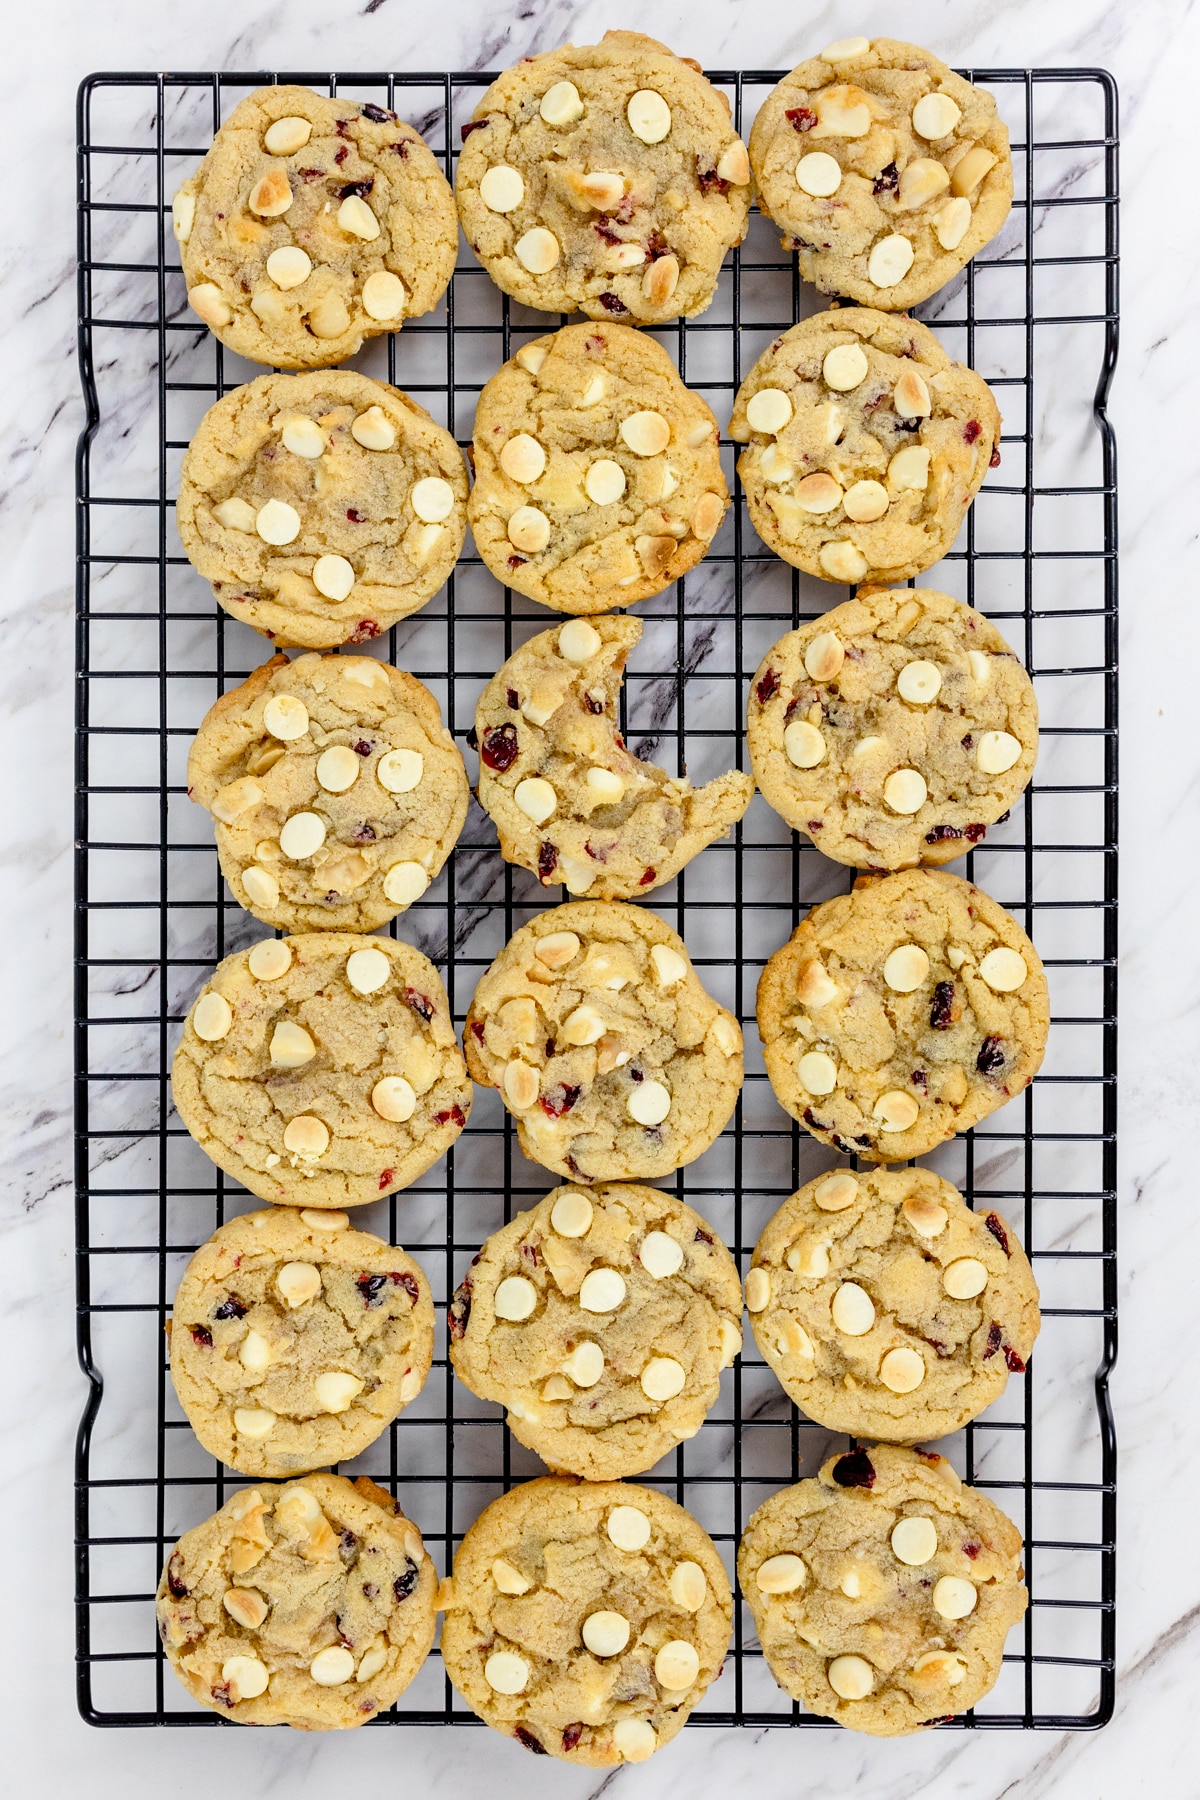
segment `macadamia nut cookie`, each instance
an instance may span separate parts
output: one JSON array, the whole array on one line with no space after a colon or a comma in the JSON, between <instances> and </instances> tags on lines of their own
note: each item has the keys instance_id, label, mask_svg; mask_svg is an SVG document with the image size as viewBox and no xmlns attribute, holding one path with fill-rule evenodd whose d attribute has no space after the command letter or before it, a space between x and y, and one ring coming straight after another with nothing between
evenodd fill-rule
<instances>
[{"instance_id":1,"label":"macadamia nut cookie","mask_svg":"<svg viewBox=\"0 0 1200 1800\"><path fill-rule=\"evenodd\" d=\"M775 341L753 367L737 394L729 434L747 446L737 462L752 520L761 538L784 560L820 579L851 585L905 580L919 574L948 553L990 465L999 461L1000 415L988 385L969 368L950 359L929 330L916 321L865 308L839 307L801 322Z\"/></svg>"},{"instance_id":2,"label":"macadamia nut cookie","mask_svg":"<svg viewBox=\"0 0 1200 1800\"><path fill-rule=\"evenodd\" d=\"M285 1724L307 1731L356 1727L393 1704L419 1671L433 1643L438 1579L419 1532L389 1495L369 1480L317 1473L284 1487L262 1485L236 1493L215 1515L182 1535L167 1559L157 1593L158 1630L173 1670L196 1701L236 1723Z\"/></svg>"},{"instance_id":3,"label":"macadamia nut cookie","mask_svg":"<svg viewBox=\"0 0 1200 1800\"><path fill-rule=\"evenodd\" d=\"M468 1069L479 1084L499 1088L526 1155L568 1179L585 1182L654 1179L691 1162L714 1142L733 1112L743 1081L742 1035L736 1019L709 996L690 962L683 940L656 915L633 905L577 900L542 914L516 932L481 979L473 997L464 1034Z\"/></svg>"},{"instance_id":4,"label":"macadamia nut cookie","mask_svg":"<svg viewBox=\"0 0 1200 1800\"><path fill-rule=\"evenodd\" d=\"M350 1459L369 1446L421 1389L431 1366L434 1318L429 1286L420 1268L404 1251L350 1225L343 1211L277 1208L238 1217L223 1226L192 1256L175 1295L170 1333L172 1381L193 1429L206 1450L244 1475L280 1477Z\"/></svg>"},{"instance_id":5,"label":"macadamia nut cookie","mask_svg":"<svg viewBox=\"0 0 1200 1800\"><path fill-rule=\"evenodd\" d=\"M480 756L479 801L497 825L503 856L537 873L544 886L562 882L570 893L608 900L642 896L673 878L706 844L726 834L743 815L755 791L752 776L733 770L698 789L630 753L615 724L625 660L642 635L642 624L632 617L604 616L592 620L574 619L530 639L506 661L479 698L475 726Z\"/></svg>"},{"instance_id":6,"label":"macadamia nut cookie","mask_svg":"<svg viewBox=\"0 0 1200 1800\"><path fill-rule=\"evenodd\" d=\"M473 1092L457 1045L444 986L431 962L412 946L393 939L326 932L265 941L223 959L205 984L187 1017L171 1071L175 1107L189 1132L217 1165L264 1201L317 1209L361 1205L410 1185L442 1156L464 1128Z\"/></svg>"},{"instance_id":7,"label":"macadamia nut cookie","mask_svg":"<svg viewBox=\"0 0 1200 1800\"><path fill-rule=\"evenodd\" d=\"M522 61L502 74L481 98L467 127L457 173L457 202L466 237L498 287L526 305L551 312L581 311L598 321L617 316L652 324L701 313L711 302L725 253L745 236L751 195L749 158L730 121L729 104L694 65L638 32L609 31L598 46L569 46Z\"/></svg>"},{"instance_id":8,"label":"macadamia nut cookie","mask_svg":"<svg viewBox=\"0 0 1200 1800\"><path fill-rule=\"evenodd\" d=\"M777 1492L754 1513L744 1533L738 1561L739 1588L750 1606L765 1657L779 1686L811 1712L872 1735L897 1736L972 1708L991 1690L1000 1674L1005 1639L1027 1608L1019 1529L985 1494L964 1484L945 1458L924 1452L883 1445L853 1450L826 1462L818 1476Z\"/></svg>"},{"instance_id":9,"label":"macadamia nut cookie","mask_svg":"<svg viewBox=\"0 0 1200 1800\"><path fill-rule=\"evenodd\" d=\"M767 1072L779 1102L819 1140L873 1162L901 1162L921 1155L977 1123L1026 1087L1042 1062L1049 1025L1049 995L1040 957L1016 920L979 888L947 872L919 869L858 878L853 891L813 907L786 944L768 960L759 983L757 1006Z\"/></svg>"},{"instance_id":10,"label":"macadamia nut cookie","mask_svg":"<svg viewBox=\"0 0 1200 1800\"><path fill-rule=\"evenodd\" d=\"M593 1480L611 1480L648 1470L679 1442L695 1435L718 1396L721 1370L731 1364L741 1347L741 1289L730 1253L703 1218L667 1193L639 1185L606 1183L587 1192L561 1187L488 1239L455 1293L449 1309L450 1357L458 1376L477 1396L505 1404L512 1433L551 1467Z\"/></svg>"},{"instance_id":11,"label":"macadamia nut cookie","mask_svg":"<svg viewBox=\"0 0 1200 1800\"><path fill-rule=\"evenodd\" d=\"M927 1169L836 1170L807 1183L778 1210L758 1241L746 1280L746 1300L759 1348L791 1398L818 1424L857 1436L904 1442L941 1438L971 1420L1003 1392L1009 1372L1023 1372L1040 1325L1036 1282L1012 1227L998 1213L974 1214L954 1187Z\"/></svg>"},{"instance_id":12,"label":"macadamia nut cookie","mask_svg":"<svg viewBox=\"0 0 1200 1800\"><path fill-rule=\"evenodd\" d=\"M655 1490L619 1482L580 1483L550 1476L516 1487L491 1503L465 1534L443 1593L442 1655L451 1681L477 1716L534 1752L595 1769L644 1760L678 1733L721 1668L731 1635L732 1599L721 1557L702 1526L676 1502Z\"/></svg>"},{"instance_id":13,"label":"macadamia nut cookie","mask_svg":"<svg viewBox=\"0 0 1200 1800\"><path fill-rule=\"evenodd\" d=\"M321 648L373 639L429 601L450 575L465 539L467 479L463 458L451 435L399 390L345 369L316 374L263 376L225 395L205 415L183 459L177 513L183 548L224 609L282 645Z\"/></svg>"},{"instance_id":14,"label":"macadamia nut cookie","mask_svg":"<svg viewBox=\"0 0 1200 1800\"><path fill-rule=\"evenodd\" d=\"M862 591L857 597L780 638L763 659L751 683L747 719L748 743L757 783L767 801L793 828L805 832L826 855L853 866L878 870L947 862L975 847L1015 802L1032 777L1038 746L1038 705L1030 677L996 628L978 612L932 589Z\"/></svg>"},{"instance_id":15,"label":"macadamia nut cookie","mask_svg":"<svg viewBox=\"0 0 1200 1800\"><path fill-rule=\"evenodd\" d=\"M464 765L432 693L412 676L371 657L306 654L292 661L277 655L217 701L201 724L188 760L188 794L212 814L221 869L239 903L267 925L285 929L373 930L419 899L444 865L462 829L470 794Z\"/></svg>"},{"instance_id":16,"label":"macadamia nut cookie","mask_svg":"<svg viewBox=\"0 0 1200 1800\"><path fill-rule=\"evenodd\" d=\"M705 401L685 387L668 353L654 340L626 326L574 325L526 345L485 385L476 412L474 431L475 480L468 511L476 546L493 575L510 587L563 613L597 613L615 605L625 607L663 590L703 559L730 502L720 458L717 421Z\"/></svg>"},{"instance_id":17,"label":"macadamia nut cookie","mask_svg":"<svg viewBox=\"0 0 1200 1800\"><path fill-rule=\"evenodd\" d=\"M757 115L748 146L761 206L782 229L784 248L798 250L801 273L821 290L892 311L906 310L940 289L999 232L1010 212L1013 182L1008 136L990 93L963 80L928 51L895 40L843 39L793 70L770 94Z\"/></svg>"},{"instance_id":18,"label":"macadamia nut cookie","mask_svg":"<svg viewBox=\"0 0 1200 1800\"><path fill-rule=\"evenodd\" d=\"M365 338L399 330L404 320L431 311L445 291L454 268L458 241L453 195L438 163L417 131L382 106L320 96L300 85L257 89L235 108L198 168L173 196L173 223L192 309L228 348L255 362L293 368L318 368L342 362L359 350Z\"/></svg>"}]
</instances>

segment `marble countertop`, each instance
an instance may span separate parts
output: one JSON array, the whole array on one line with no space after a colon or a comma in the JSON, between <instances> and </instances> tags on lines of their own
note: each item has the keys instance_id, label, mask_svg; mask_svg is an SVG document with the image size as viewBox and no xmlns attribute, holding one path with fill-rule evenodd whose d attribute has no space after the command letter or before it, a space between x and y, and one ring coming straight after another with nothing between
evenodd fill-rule
<instances>
[{"instance_id":1,"label":"marble countertop","mask_svg":"<svg viewBox=\"0 0 1200 1800\"><path fill-rule=\"evenodd\" d=\"M1182 0L1133 7L1108 0L967 0L813 7L803 19L773 0L645 0L625 15L596 0L549 0L538 6L443 0L431 16L390 0L165 8L146 0L42 0L10 35L7 136L12 163L0 274L7 330L0 342L0 602L6 625L0 708L7 827L0 867L6 925L0 1050L1 1196L8 1299L0 1319L1 1540L7 1544L0 1717L8 1791L139 1799L161 1792L316 1793L333 1784L395 1781L416 1793L713 1795L727 1791L982 1800L1055 1794L1061 1800L1121 1800L1149 1777L1157 1800L1198 1792L1191 1738L1200 1631L1200 1541L1189 1506L1200 1457L1193 1421L1200 1363L1191 1260L1191 1133L1198 1115L1200 939L1191 894L1200 869L1195 826L1200 759L1195 700L1200 624L1194 596L1197 375L1182 336L1200 248L1180 153L1181 69L1199 46L1198 14ZM337 1738L276 1733L94 1732L76 1718L73 1691L71 1453L83 1391L73 1353L70 1116L73 449L82 414L75 366L73 90L85 72L117 68L493 68L570 38L585 43L626 22L713 66L789 67L825 41L859 31L925 42L955 65L1104 65L1117 75L1123 99L1124 332L1112 410L1121 452L1123 568L1121 1290L1123 1350L1112 1387L1122 1450L1117 1713L1103 1733L936 1734L889 1744L833 1732L688 1731L659 1759L602 1775L535 1761L476 1732L368 1731Z\"/></svg>"}]
</instances>

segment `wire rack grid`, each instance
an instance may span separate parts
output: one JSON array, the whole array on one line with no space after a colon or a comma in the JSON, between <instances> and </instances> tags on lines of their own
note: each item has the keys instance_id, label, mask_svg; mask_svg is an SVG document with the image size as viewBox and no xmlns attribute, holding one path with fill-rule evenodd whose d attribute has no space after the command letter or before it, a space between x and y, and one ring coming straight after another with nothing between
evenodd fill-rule
<instances>
[{"instance_id":1,"label":"wire rack grid","mask_svg":"<svg viewBox=\"0 0 1200 1800\"><path fill-rule=\"evenodd\" d=\"M165 1548L241 1483L201 1452L171 1392L162 1334L176 1280L195 1245L251 1199L205 1160L171 1111L168 1069L183 1015L214 961L262 935L222 886L207 818L187 802L183 768L191 735L213 699L263 660L263 641L220 611L183 556L172 513L180 457L202 414L219 394L260 372L224 351L189 315L170 225L170 196L238 99L276 78L395 108L420 128L452 177L460 132L490 74L254 73L91 76L79 90L79 352L87 418L78 453L76 1051L78 1340L89 1385L76 1466L78 1707L94 1725L216 1725L164 1668L152 1601ZM919 310L948 350L986 375L1006 416L1002 452L951 555L924 578L997 620L1034 675L1043 720L1040 765L1024 800L957 867L1012 910L1035 939L1049 972L1054 1022L1044 1069L1028 1092L929 1160L978 1206L1001 1206L1021 1231L1042 1287L1044 1329L1028 1375L943 1450L1022 1527L1031 1602L991 1696L947 1729L1097 1727L1112 1714L1115 1629L1115 1445L1106 1381L1115 1356L1117 623L1115 447L1104 409L1118 344L1116 87L1103 70L964 70L994 91L1012 136L1017 194L1007 228L958 280ZM650 900L682 933L707 986L748 1024L747 1081L734 1121L714 1147L671 1184L719 1229L743 1267L768 1216L829 1159L774 1103L751 1022L757 973L811 903L846 888L851 875L800 841L757 798L740 827ZM399 1494L443 1570L482 1505L541 1466L508 1436L500 1412L450 1380L443 1307L482 1238L553 1183L522 1156L496 1095L479 1091L468 1130L442 1164L360 1221L418 1255L441 1305L435 1365L424 1393L355 1465ZM744 760L743 709L748 677L775 638L843 597L780 563L756 537L739 496L708 557L684 582L637 609L646 630L625 684L623 727L633 747L699 779ZM708 1528L730 1567L748 1514L772 1491L813 1471L837 1441L792 1408L749 1341L703 1430L644 1478L680 1499ZM355 360L414 394L466 445L481 383L547 320L504 299L465 250L443 306ZM500 860L491 824L475 805L440 881L393 928L437 961L460 1021L478 976L514 929L557 897ZM440 595L378 645L432 688L464 747L478 692L505 656L548 621L544 611L499 587L470 553ZM657 334L725 424L737 385L770 338L822 304L756 215L708 313ZM740 1606L731 1655L692 1725L824 1727L778 1692ZM371 1725L473 1723L434 1655L401 1701ZM713 71L743 134L778 71Z\"/></svg>"}]
</instances>

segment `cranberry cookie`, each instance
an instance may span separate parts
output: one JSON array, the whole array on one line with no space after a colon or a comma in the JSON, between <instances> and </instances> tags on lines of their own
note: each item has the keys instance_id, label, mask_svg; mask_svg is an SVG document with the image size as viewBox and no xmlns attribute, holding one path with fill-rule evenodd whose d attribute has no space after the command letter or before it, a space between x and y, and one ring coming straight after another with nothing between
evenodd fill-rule
<instances>
[{"instance_id":1,"label":"cranberry cookie","mask_svg":"<svg viewBox=\"0 0 1200 1800\"><path fill-rule=\"evenodd\" d=\"M1007 132L990 93L965 81L930 53L908 43L860 37L840 41L791 71L769 95L757 116L748 146L761 206L782 229L784 248L798 250L801 273L821 290L892 311L906 310L940 289L1000 231L1010 211L1014 181Z\"/></svg>"},{"instance_id":2,"label":"cranberry cookie","mask_svg":"<svg viewBox=\"0 0 1200 1800\"><path fill-rule=\"evenodd\" d=\"M949 359L927 327L868 308L834 308L793 326L760 357L737 393L729 435L746 445L737 462L752 520L761 538L786 561L821 579L843 583L900 581L919 574L948 553L990 465L999 460L1000 415L989 387L974 371Z\"/></svg>"},{"instance_id":3,"label":"cranberry cookie","mask_svg":"<svg viewBox=\"0 0 1200 1800\"><path fill-rule=\"evenodd\" d=\"M853 891L813 907L786 944L769 959L758 984L757 1013L768 1075L780 1104L824 1143L874 1162L900 1162L917 1157L977 1123L1026 1087L1042 1062L1049 1025L1049 996L1041 960L1016 920L979 888L946 872L918 868L885 876L859 876Z\"/></svg>"},{"instance_id":4,"label":"cranberry cookie","mask_svg":"<svg viewBox=\"0 0 1200 1800\"><path fill-rule=\"evenodd\" d=\"M616 711L626 658L642 636L641 622L626 616L604 616L592 620L574 619L527 641L501 668L479 697L475 725L480 755L479 800L497 826L503 856L537 873L544 886L562 882L571 894L608 900L640 897L672 879L706 845L727 834L744 813L755 791L752 776L733 770L698 789L631 754L616 726Z\"/></svg>"},{"instance_id":5,"label":"cranberry cookie","mask_svg":"<svg viewBox=\"0 0 1200 1800\"><path fill-rule=\"evenodd\" d=\"M1031 679L1001 635L983 615L932 589L868 591L781 638L768 652L750 685L747 725L749 750L759 788L768 802L793 828L805 832L825 854L844 864L876 870L947 862L980 844L991 825L1010 809L1031 779L1038 748L1038 705Z\"/></svg>"},{"instance_id":6,"label":"cranberry cookie","mask_svg":"<svg viewBox=\"0 0 1200 1800\"><path fill-rule=\"evenodd\" d=\"M570 326L525 346L483 388L474 423L475 482L467 509L476 546L493 575L511 588L561 612L596 613L615 605L625 607L663 590L703 559L730 502L719 453L717 421L705 401L684 386L669 355L656 341L626 326Z\"/></svg>"},{"instance_id":7,"label":"cranberry cookie","mask_svg":"<svg viewBox=\"0 0 1200 1800\"><path fill-rule=\"evenodd\" d=\"M791 1398L818 1424L855 1435L908 1443L944 1437L972 1419L1003 1392L1009 1372L1023 1372L1039 1329L1038 1293L1032 1270L1011 1226L998 1213L975 1214L952 1185L926 1169L837 1170L807 1183L778 1210L758 1241L746 1280L746 1300L759 1348Z\"/></svg>"},{"instance_id":8,"label":"cranberry cookie","mask_svg":"<svg viewBox=\"0 0 1200 1800\"><path fill-rule=\"evenodd\" d=\"M177 516L183 548L224 609L280 644L319 648L371 640L425 604L445 584L465 539L467 478L463 457L451 435L401 391L345 369L325 373L263 376L225 395L206 414L182 461Z\"/></svg>"},{"instance_id":9,"label":"cranberry cookie","mask_svg":"<svg viewBox=\"0 0 1200 1800\"><path fill-rule=\"evenodd\" d=\"M722 1560L707 1533L680 1505L655 1489L618 1482L585 1483L550 1476L517 1487L490 1503L464 1536L443 1594L442 1654L450 1680L476 1714L529 1750L595 1769L644 1760L678 1733L722 1668L731 1635L732 1599Z\"/></svg>"},{"instance_id":10,"label":"cranberry cookie","mask_svg":"<svg viewBox=\"0 0 1200 1800\"><path fill-rule=\"evenodd\" d=\"M581 311L599 321L621 316L650 325L700 313L711 303L725 253L745 236L751 195L749 158L730 121L729 104L692 63L638 32L609 31L598 46L569 46L517 63L486 90L467 126L457 172L457 202L466 237L497 285L523 304L549 312Z\"/></svg>"},{"instance_id":11,"label":"cranberry cookie","mask_svg":"<svg viewBox=\"0 0 1200 1800\"><path fill-rule=\"evenodd\" d=\"M721 1370L731 1364L741 1347L741 1290L734 1261L711 1227L694 1210L659 1189L608 1182L588 1191L561 1187L488 1239L455 1294L449 1308L450 1358L459 1377L477 1396L504 1404L513 1434L552 1468L595 1480L613 1480L651 1468L678 1443L695 1435L718 1396Z\"/></svg>"},{"instance_id":12,"label":"cranberry cookie","mask_svg":"<svg viewBox=\"0 0 1200 1800\"><path fill-rule=\"evenodd\" d=\"M435 1316L428 1283L419 1267L404 1251L360 1230L351 1230L344 1211L277 1208L241 1216L220 1227L189 1262L175 1295L170 1333L172 1381L200 1444L222 1462L248 1476L282 1477L352 1458L368 1446L421 1390L431 1365Z\"/></svg>"},{"instance_id":13,"label":"cranberry cookie","mask_svg":"<svg viewBox=\"0 0 1200 1800\"><path fill-rule=\"evenodd\" d=\"M213 816L221 869L239 903L270 927L372 931L420 898L449 857L465 819L470 789L461 755L443 724L436 698L411 675L369 657L306 654L293 660L277 655L217 701L202 722L188 759L188 794Z\"/></svg>"},{"instance_id":14,"label":"cranberry cookie","mask_svg":"<svg viewBox=\"0 0 1200 1800\"><path fill-rule=\"evenodd\" d=\"M318 368L342 362L359 350L365 338L400 329L404 319L429 312L442 297L454 269L458 240L453 196L439 165L418 133L385 107L319 96L303 86L262 87L240 103L219 131L199 167L174 195L172 213L191 307L227 347L252 361L291 368Z\"/></svg>"},{"instance_id":15,"label":"cranberry cookie","mask_svg":"<svg viewBox=\"0 0 1200 1800\"><path fill-rule=\"evenodd\" d=\"M172 1068L173 1101L185 1127L217 1165L264 1201L315 1208L362 1205L410 1185L442 1156L464 1128L472 1091L456 1041L445 990L433 964L415 948L397 940L330 932L267 940L225 958L206 982L187 1017Z\"/></svg>"},{"instance_id":16,"label":"cranberry cookie","mask_svg":"<svg viewBox=\"0 0 1200 1800\"><path fill-rule=\"evenodd\" d=\"M434 1640L438 1578L419 1533L390 1495L368 1480L318 1473L284 1487L262 1485L236 1493L214 1516L183 1534L168 1556L156 1596L159 1631L169 1664L195 1700L233 1722L257 1725L286 1724L302 1730L344 1729L361 1725L396 1700L422 1667Z\"/></svg>"},{"instance_id":17,"label":"cranberry cookie","mask_svg":"<svg viewBox=\"0 0 1200 1800\"><path fill-rule=\"evenodd\" d=\"M581 1181L646 1180L671 1173L701 1155L717 1138L734 1110L744 1077L742 1034L735 1018L705 992L679 935L655 914L628 904L577 900L542 914L514 934L476 987L464 1033L468 1070L480 1085L499 1088L527 1156L567 1178Z\"/></svg>"},{"instance_id":18,"label":"cranberry cookie","mask_svg":"<svg viewBox=\"0 0 1200 1800\"><path fill-rule=\"evenodd\" d=\"M751 1609L762 1649L778 1685L810 1711L871 1735L900 1736L975 1706L993 1687L1000 1673L1005 1639L1028 1608L1018 1528L985 1494L964 1484L946 1459L929 1453L883 1445L853 1450L828 1460L817 1476L777 1492L754 1513L743 1536L738 1561L739 1587Z\"/></svg>"}]
</instances>

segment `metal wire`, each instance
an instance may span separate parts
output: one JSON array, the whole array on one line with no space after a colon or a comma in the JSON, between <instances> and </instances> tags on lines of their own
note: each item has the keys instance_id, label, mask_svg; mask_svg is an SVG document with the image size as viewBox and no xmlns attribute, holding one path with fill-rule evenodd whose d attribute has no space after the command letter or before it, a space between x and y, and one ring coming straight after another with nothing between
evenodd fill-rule
<instances>
[{"instance_id":1,"label":"metal wire","mask_svg":"<svg viewBox=\"0 0 1200 1800\"><path fill-rule=\"evenodd\" d=\"M214 960L262 935L223 889L207 820L186 802L182 762L199 717L264 657L263 641L219 611L181 553L172 515L177 462L204 408L257 371L228 354L189 317L169 223L169 196L228 112L254 86L281 79L392 106L420 127L452 176L459 132L489 74L97 74L79 89L79 359L88 419L78 449L76 840L76 1201L79 1358L90 1383L76 1460L78 1707L89 1723L219 1725L165 1672L152 1601L166 1547L242 1482L201 1453L171 1392L161 1330L186 1256L248 1198L196 1151L170 1108L169 1063L187 1006ZM1116 1456L1107 1380L1115 1355L1117 649L1116 456L1104 407L1117 353L1117 94L1103 70L966 70L994 91L1012 130L1017 186L1011 223L957 284L920 309L949 349L986 374L1007 417L1003 469L981 492L959 545L930 577L996 619L1035 675L1044 720L1038 776L1014 814L958 866L1017 914L1037 942L1050 974L1054 1023L1044 1073L998 1116L930 1160L978 1205L1003 1207L1019 1227L1042 1286L1044 1331L1026 1378L944 1449L1023 1529L1032 1604L992 1696L948 1729L1098 1727L1113 1711ZM710 555L686 581L637 609L647 634L627 681L622 722L636 749L701 777L745 759L741 717L748 677L772 640L841 597L781 564L755 537L740 496ZM649 901L680 929L710 989L749 1021L758 970L811 903L847 886L850 875L792 836L758 799L742 825ZM463 1531L489 1498L541 1466L509 1438L500 1413L450 1380L442 1322L427 1390L354 1466L399 1493L444 1570ZM749 1512L775 1488L813 1472L837 1440L791 1408L750 1341L704 1428L647 1477L693 1510L731 1564ZM443 1306L482 1238L553 1183L523 1159L496 1095L479 1093L468 1132L419 1186L371 1209L365 1224L416 1252ZM505 300L467 255L441 308L357 359L418 397L466 444L475 394L500 363L548 321ZM773 1102L750 1028L747 1083L733 1123L710 1153L674 1179L674 1189L713 1221L744 1266L769 1213L829 1159ZM515 927L558 897L500 859L491 825L475 806L445 874L393 928L437 960L460 1020L478 976ZM502 658L550 619L534 605L497 587L471 554L431 605L388 635L387 654L438 693L450 728L465 743L476 695ZM663 332L685 378L721 411L764 344L817 304L766 221L756 219L708 314ZM727 1669L692 1724L823 1727L775 1689L741 1606ZM395 1708L371 1724L477 1723L453 1693L435 1654ZM739 123L779 73L714 71ZM1053 550L1040 543L1045 515L1060 520Z\"/></svg>"}]
</instances>

